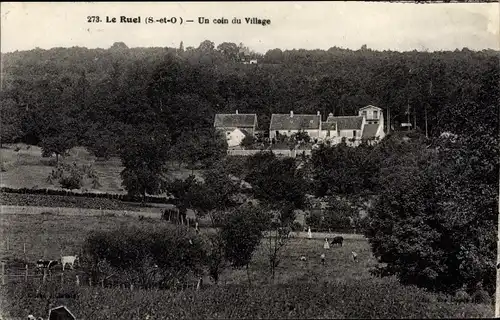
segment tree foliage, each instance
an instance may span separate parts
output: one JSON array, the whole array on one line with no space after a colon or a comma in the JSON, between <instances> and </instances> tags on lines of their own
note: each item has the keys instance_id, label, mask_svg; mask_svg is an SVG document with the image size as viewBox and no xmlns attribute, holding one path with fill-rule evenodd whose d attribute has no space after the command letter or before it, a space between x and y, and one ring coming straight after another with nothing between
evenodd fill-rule
<instances>
[{"instance_id":1,"label":"tree foliage","mask_svg":"<svg viewBox=\"0 0 500 320\"><path fill-rule=\"evenodd\" d=\"M303 208L306 202L305 195L306 191L306 184L302 171L298 170L296 161L292 158L279 159L272 152L260 152L248 158L247 163L248 172L245 178L252 186L253 193L256 198L263 201L266 205L272 208L286 208L290 209L290 205L294 208Z\"/></svg>"},{"instance_id":2,"label":"tree foliage","mask_svg":"<svg viewBox=\"0 0 500 320\"><path fill-rule=\"evenodd\" d=\"M231 214L227 216L221 230L221 236L224 242L225 255L226 259L230 262L233 267L238 268L246 267L248 272L248 266L250 263L254 252L262 238L262 234L268 221L266 214L262 211L252 206L245 206L237 209Z\"/></svg>"},{"instance_id":3,"label":"tree foliage","mask_svg":"<svg viewBox=\"0 0 500 320\"><path fill-rule=\"evenodd\" d=\"M120 158L124 167L121 173L122 183L129 194L135 196L141 196L145 198L146 194L157 194L165 191L166 178L165 174L166 168L166 162L168 158L169 138L166 134L157 133L144 136L140 131L134 135L128 136L124 143L120 149Z\"/></svg>"},{"instance_id":4,"label":"tree foliage","mask_svg":"<svg viewBox=\"0 0 500 320\"><path fill-rule=\"evenodd\" d=\"M370 213L367 234L375 256L387 266L378 270L383 274L389 275L394 274L404 283L412 283L434 290L452 292L464 286L471 292L479 281L491 294L494 290L496 222L498 205L498 179L493 178L498 174L498 144L493 136L469 136L463 135L456 139L442 138L435 141L432 149L422 148L419 153L414 155L418 159L405 159L405 165L393 166L383 174L386 181L380 195L380 199Z\"/></svg>"}]
</instances>

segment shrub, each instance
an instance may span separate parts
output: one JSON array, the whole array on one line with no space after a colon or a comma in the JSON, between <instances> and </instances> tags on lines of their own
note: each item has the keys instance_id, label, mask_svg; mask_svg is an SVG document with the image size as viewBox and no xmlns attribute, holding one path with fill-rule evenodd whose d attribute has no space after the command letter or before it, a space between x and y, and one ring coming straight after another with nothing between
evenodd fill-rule
<instances>
[{"instance_id":1,"label":"shrub","mask_svg":"<svg viewBox=\"0 0 500 320\"><path fill-rule=\"evenodd\" d=\"M311 210L310 214L305 218L306 225L311 227L315 229L319 229L321 225L322 221L322 215L320 210Z\"/></svg>"},{"instance_id":2,"label":"shrub","mask_svg":"<svg viewBox=\"0 0 500 320\"><path fill-rule=\"evenodd\" d=\"M65 176L61 178L60 177L59 184L60 182L62 188L67 189L73 190L74 189L80 189L82 185L82 180L80 176L76 175L71 175L73 176Z\"/></svg>"},{"instance_id":3,"label":"shrub","mask_svg":"<svg viewBox=\"0 0 500 320\"><path fill-rule=\"evenodd\" d=\"M188 230L184 228L175 228L171 226L152 226L147 229L140 229L136 227L122 228L112 231L102 231L93 234L86 239L84 246L84 253L82 259L82 264L90 273L94 282L112 273L122 281L138 285L155 286L162 288L170 287L185 283L190 275L196 275L201 273L205 254L201 240L193 234L192 230ZM109 266L108 270L104 271L99 266L104 260Z\"/></svg>"},{"instance_id":4,"label":"shrub","mask_svg":"<svg viewBox=\"0 0 500 320\"><path fill-rule=\"evenodd\" d=\"M255 140L253 136L249 135L246 135L242 140L240 146L244 147L246 149L250 149L254 144Z\"/></svg>"},{"instance_id":5,"label":"shrub","mask_svg":"<svg viewBox=\"0 0 500 320\"><path fill-rule=\"evenodd\" d=\"M297 232L297 231L301 231L305 228L304 227L300 222L296 221L294 221L291 226L292 230L292 231Z\"/></svg>"},{"instance_id":6,"label":"shrub","mask_svg":"<svg viewBox=\"0 0 500 320\"><path fill-rule=\"evenodd\" d=\"M487 304L491 304L491 298L487 291L486 291L483 289L479 289L472 294L471 297L472 302L477 303Z\"/></svg>"}]
</instances>

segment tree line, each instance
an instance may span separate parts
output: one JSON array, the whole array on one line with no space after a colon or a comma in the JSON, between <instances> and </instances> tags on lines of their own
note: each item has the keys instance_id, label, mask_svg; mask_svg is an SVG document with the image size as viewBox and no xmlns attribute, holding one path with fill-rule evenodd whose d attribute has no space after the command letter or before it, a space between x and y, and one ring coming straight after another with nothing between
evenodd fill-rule
<instances>
[{"instance_id":1,"label":"tree line","mask_svg":"<svg viewBox=\"0 0 500 320\"><path fill-rule=\"evenodd\" d=\"M468 111L456 107L468 101L481 101L485 104L495 103L490 92L497 91L498 67L497 52L488 50L476 52L467 49L442 52L408 52L374 51L364 47L359 50L350 50L333 47L328 50L270 50L263 55L250 52L243 44L223 43L217 46L208 40L201 43L198 48L143 48L128 48L124 43L116 43L108 49L66 48L40 49L2 54L3 67L2 110L2 142L18 140L42 145L48 150L57 154L76 144L85 144L95 152L102 155L118 151L120 137L138 127L142 130L158 129L168 134L172 144L196 130L210 128L215 113L225 112L258 113L259 129L268 130L271 113L315 113L320 110L324 116L331 112L337 115L355 115L360 107L370 104L382 107L385 113L389 110L393 125L409 121L424 131L426 118L429 133L437 136L445 126L470 126L491 116L480 106L477 112L469 113L476 118L471 120L461 115ZM243 65L240 60L245 57L258 58L258 65Z\"/></svg>"}]
</instances>

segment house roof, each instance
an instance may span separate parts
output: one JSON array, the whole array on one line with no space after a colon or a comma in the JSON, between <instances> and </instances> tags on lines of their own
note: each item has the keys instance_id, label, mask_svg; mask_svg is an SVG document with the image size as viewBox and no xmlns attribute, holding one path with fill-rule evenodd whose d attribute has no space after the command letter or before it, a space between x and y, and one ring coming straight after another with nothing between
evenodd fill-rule
<instances>
[{"instance_id":1,"label":"house roof","mask_svg":"<svg viewBox=\"0 0 500 320\"><path fill-rule=\"evenodd\" d=\"M296 114L292 116L289 114L272 114L270 124L270 130L304 130L319 129L321 120L321 116L316 115Z\"/></svg>"},{"instance_id":2,"label":"house roof","mask_svg":"<svg viewBox=\"0 0 500 320\"><path fill-rule=\"evenodd\" d=\"M335 130L333 131L337 130L337 122L333 122L329 121L331 122L322 122L322 130Z\"/></svg>"},{"instance_id":3,"label":"house roof","mask_svg":"<svg viewBox=\"0 0 500 320\"><path fill-rule=\"evenodd\" d=\"M252 135L246 130L244 129L241 129L238 128L236 129L240 131L246 136Z\"/></svg>"},{"instance_id":4,"label":"house roof","mask_svg":"<svg viewBox=\"0 0 500 320\"><path fill-rule=\"evenodd\" d=\"M215 114L214 127L252 127L256 124L257 118L256 114Z\"/></svg>"},{"instance_id":5,"label":"house roof","mask_svg":"<svg viewBox=\"0 0 500 320\"><path fill-rule=\"evenodd\" d=\"M362 139L367 138L371 138L375 137L376 134L379 126L378 124L365 124L363 131L362 138Z\"/></svg>"},{"instance_id":6,"label":"house roof","mask_svg":"<svg viewBox=\"0 0 500 320\"><path fill-rule=\"evenodd\" d=\"M374 109L383 110L380 108L372 105L368 105L368 106L363 107L358 110L369 109Z\"/></svg>"},{"instance_id":7,"label":"house roof","mask_svg":"<svg viewBox=\"0 0 500 320\"><path fill-rule=\"evenodd\" d=\"M329 116L327 120L327 122L336 122L337 124L337 129L340 130L361 130L363 121L363 117L361 116L347 116L337 117Z\"/></svg>"}]
</instances>

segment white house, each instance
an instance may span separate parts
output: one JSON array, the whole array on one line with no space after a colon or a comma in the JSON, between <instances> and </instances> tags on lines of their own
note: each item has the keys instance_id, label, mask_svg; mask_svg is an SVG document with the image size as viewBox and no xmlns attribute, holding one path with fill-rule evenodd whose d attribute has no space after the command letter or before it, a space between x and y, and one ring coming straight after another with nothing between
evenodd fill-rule
<instances>
[{"instance_id":1,"label":"white house","mask_svg":"<svg viewBox=\"0 0 500 320\"><path fill-rule=\"evenodd\" d=\"M383 109L370 105L360 109L358 116L344 116L334 117L332 113L330 113L325 121L321 122L319 138L323 141L328 141L332 144L336 144L341 142L344 137L349 145L359 145L363 139L371 142L385 138L384 126ZM351 141L354 137L355 141Z\"/></svg>"},{"instance_id":2,"label":"white house","mask_svg":"<svg viewBox=\"0 0 500 320\"><path fill-rule=\"evenodd\" d=\"M380 140L385 137L384 126L384 122L383 111L381 108L371 105L367 105L369 106L364 107L359 110L359 115L365 119L365 124L362 136L362 139L371 140L376 139Z\"/></svg>"},{"instance_id":3,"label":"white house","mask_svg":"<svg viewBox=\"0 0 500 320\"><path fill-rule=\"evenodd\" d=\"M320 136L321 140L328 140L335 144L340 142L343 138L360 140L361 138L365 122L364 118L361 116L348 116L334 117L332 113L330 113L327 118L325 122L322 122L321 127L321 131Z\"/></svg>"},{"instance_id":4,"label":"white house","mask_svg":"<svg viewBox=\"0 0 500 320\"><path fill-rule=\"evenodd\" d=\"M277 134L278 135L290 136L301 131L305 132L312 138L318 138L320 133L321 125L321 115L319 112L315 115L301 114L295 114L291 110L289 114L272 114L270 123L269 136L270 139L276 138Z\"/></svg>"},{"instance_id":5,"label":"white house","mask_svg":"<svg viewBox=\"0 0 500 320\"><path fill-rule=\"evenodd\" d=\"M243 129L241 129L237 128L230 132L226 135L227 141L229 147L235 147L240 145L243 140L246 136L250 135L248 132Z\"/></svg>"},{"instance_id":6,"label":"white house","mask_svg":"<svg viewBox=\"0 0 500 320\"><path fill-rule=\"evenodd\" d=\"M257 125L257 114L240 114L237 109L234 114L216 114L214 121L214 127L222 132L226 137L228 144L233 144L239 141L238 146L245 135L255 136L255 133Z\"/></svg>"}]
</instances>

